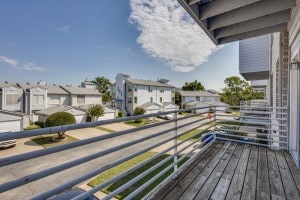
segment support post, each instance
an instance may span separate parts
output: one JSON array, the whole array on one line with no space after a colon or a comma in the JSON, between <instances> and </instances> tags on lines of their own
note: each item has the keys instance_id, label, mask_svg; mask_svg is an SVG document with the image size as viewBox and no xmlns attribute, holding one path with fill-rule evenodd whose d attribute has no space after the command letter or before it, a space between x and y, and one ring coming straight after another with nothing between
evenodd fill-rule
<instances>
[{"instance_id":1,"label":"support post","mask_svg":"<svg viewBox=\"0 0 300 200\"><path fill-rule=\"evenodd\" d=\"M175 165L174 166L174 173L176 173L178 169L178 166L176 165L179 165L175 162L177 162L177 136L176 138L177 134L177 112L175 112L174 115L174 120L175 118L174 125L174 129L175 127L174 134L174 138L175 136L174 141L174 155L173 153L174 159L174 163L176 163Z\"/></svg>"}]
</instances>

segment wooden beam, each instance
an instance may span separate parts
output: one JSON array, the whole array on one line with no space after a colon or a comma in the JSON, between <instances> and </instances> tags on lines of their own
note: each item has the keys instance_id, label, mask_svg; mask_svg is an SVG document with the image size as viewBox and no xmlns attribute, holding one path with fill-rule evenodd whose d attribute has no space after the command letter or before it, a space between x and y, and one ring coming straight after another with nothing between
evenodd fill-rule
<instances>
[{"instance_id":1,"label":"wooden beam","mask_svg":"<svg viewBox=\"0 0 300 200\"><path fill-rule=\"evenodd\" d=\"M215 38L221 38L239 34L242 33L260 29L288 22L291 18L291 10L287 10L279 12L269 15L268 15L251 20L243 22L215 30Z\"/></svg>"},{"instance_id":2,"label":"wooden beam","mask_svg":"<svg viewBox=\"0 0 300 200\"><path fill-rule=\"evenodd\" d=\"M201 20L218 15L223 13L228 12L232 10L246 6L257 2L262 1L263 0L234 0L236 1L228 0L217 0L213 1L209 2L211 3L204 4L200 6L200 18Z\"/></svg>"},{"instance_id":3,"label":"wooden beam","mask_svg":"<svg viewBox=\"0 0 300 200\"><path fill-rule=\"evenodd\" d=\"M248 32L235 35L218 39L218 43L220 44L224 44L227 43L241 40L267 34L276 32L280 32L286 30L287 28L287 23L282 23L284 24L281 24L265 28L257 30L251 31Z\"/></svg>"},{"instance_id":4,"label":"wooden beam","mask_svg":"<svg viewBox=\"0 0 300 200\"><path fill-rule=\"evenodd\" d=\"M296 4L295 0L263 0L265 1L260 1L238 9L218 15L219 16L212 17L208 19L208 29L211 30L239 23L260 17L289 9L295 6Z\"/></svg>"}]
</instances>

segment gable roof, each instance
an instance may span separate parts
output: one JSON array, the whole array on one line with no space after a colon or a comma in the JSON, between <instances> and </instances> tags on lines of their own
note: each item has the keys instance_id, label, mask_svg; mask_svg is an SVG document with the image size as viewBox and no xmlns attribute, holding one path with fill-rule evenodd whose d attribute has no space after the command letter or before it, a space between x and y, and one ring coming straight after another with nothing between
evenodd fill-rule
<instances>
[{"instance_id":1,"label":"gable roof","mask_svg":"<svg viewBox=\"0 0 300 200\"><path fill-rule=\"evenodd\" d=\"M174 103L170 102L164 102L162 103L164 107L165 107L169 105L173 105L178 106Z\"/></svg>"},{"instance_id":2,"label":"gable roof","mask_svg":"<svg viewBox=\"0 0 300 200\"><path fill-rule=\"evenodd\" d=\"M92 104L85 104L87 105L82 105L74 108L78 108L76 109L86 112L89 110L90 106L92 106ZM104 109L104 113L108 113L115 112L115 110L106 106L101 105Z\"/></svg>"},{"instance_id":3,"label":"gable roof","mask_svg":"<svg viewBox=\"0 0 300 200\"><path fill-rule=\"evenodd\" d=\"M37 87L45 89L47 88L43 85L33 84L21 84L17 83L18 86L24 90L27 90L33 88L37 88Z\"/></svg>"},{"instance_id":4,"label":"gable roof","mask_svg":"<svg viewBox=\"0 0 300 200\"><path fill-rule=\"evenodd\" d=\"M12 87L19 87L14 83L10 83L0 82L0 88L10 87L14 86Z\"/></svg>"},{"instance_id":5,"label":"gable roof","mask_svg":"<svg viewBox=\"0 0 300 200\"><path fill-rule=\"evenodd\" d=\"M149 107L153 105L161 107L161 105L155 103L147 102L137 107L143 108L144 108L144 109Z\"/></svg>"},{"instance_id":6,"label":"gable roof","mask_svg":"<svg viewBox=\"0 0 300 200\"><path fill-rule=\"evenodd\" d=\"M65 90L60 87L61 86L51 85L45 85L47 86L43 86L47 89L47 94L63 94L68 95L69 93Z\"/></svg>"},{"instance_id":7,"label":"gable roof","mask_svg":"<svg viewBox=\"0 0 300 200\"><path fill-rule=\"evenodd\" d=\"M189 96L194 97L198 96L203 97L219 97L219 95L217 94L213 94L206 91L180 91L179 94L180 92L181 96Z\"/></svg>"},{"instance_id":8,"label":"gable roof","mask_svg":"<svg viewBox=\"0 0 300 200\"><path fill-rule=\"evenodd\" d=\"M72 86L59 86L71 94L84 95L102 95L98 90L91 88L85 88L77 86L78 87Z\"/></svg>"},{"instance_id":9,"label":"gable roof","mask_svg":"<svg viewBox=\"0 0 300 200\"><path fill-rule=\"evenodd\" d=\"M48 116L57 112L64 112L69 110L73 108L71 106L59 105L57 106L49 107L49 108L35 112L35 114L39 115L43 115Z\"/></svg>"},{"instance_id":10,"label":"gable roof","mask_svg":"<svg viewBox=\"0 0 300 200\"><path fill-rule=\"evenodd\" d=\"M132 78L128 78L127 81L128 82L133 84L142 85L151 86L166 87L174 88L176 87L169 84L163 83L156 81L148 80L136 79Z\"/></svg>"}]
</instances>

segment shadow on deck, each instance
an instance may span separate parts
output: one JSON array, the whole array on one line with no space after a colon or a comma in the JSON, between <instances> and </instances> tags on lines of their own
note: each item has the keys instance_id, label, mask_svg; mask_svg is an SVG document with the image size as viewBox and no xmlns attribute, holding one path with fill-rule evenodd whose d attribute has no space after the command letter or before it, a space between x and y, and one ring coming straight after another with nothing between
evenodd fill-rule
<instances>
[{"instance_id":1,"label":"shadow on deck","mask_svg":"<svg viewBox=\"0 0 300 200\"><path fill-rule=\"evenodd\" d=\"M300 171L296 166L290 154L286 151L273 150L268 148L230 142L225 142L217 141L201 153L187 166L178 171L177 175L172 178L166 183L152 192L147 198L156 200L163 199L173 200L180 199L184 200L195 199L217 199L215 200L225 199L300 199Z\"/></svg>"}]
</instances>

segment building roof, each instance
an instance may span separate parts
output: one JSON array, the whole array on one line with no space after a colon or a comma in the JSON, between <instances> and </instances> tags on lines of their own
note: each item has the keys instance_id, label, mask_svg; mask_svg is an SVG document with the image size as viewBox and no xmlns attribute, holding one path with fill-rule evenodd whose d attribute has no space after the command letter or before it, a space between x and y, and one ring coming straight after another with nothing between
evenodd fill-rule
<instances>
[{"instance_id":1,"label":"building roof","mask_svg":"<svg viewBox=\"0 0 300 200\"><path fill-rule=\"evenodd\" d=\"M57 106L49 107L49 108L42 110L36 112L35 114L39 115L43 115L48 116L57 112L65 112L72 109L72 107L71 106L59 105Z\"/></svg>"},{"instance_id":2,"label":"building roof","mask_svg":"<svg viewBox=\"0 0 300 200\"><path fill-rule=\"evenodd\" d=\"M149 102L147 102L143 104L138 107L143 108L144 108L144 109L149 107L153 105L161 107L162 106L158 104L151 102L153 103Z\"/></svg>"},{"instance_id":3,"label":"building roof","mask_svg":"<svg viewBox=\"0 0 300 200\"><path fill-rule=\"evenodd\" d=\"M84 95L101 95L101 94L98 90L91 88L85 88L77 86L78 87L72 86L59 86L71 94Z\"/></svg>"},{"instance_id":4,"label":"building roof","mask_svg":"<svg viewBox=\"0 0 300 200\"><path fill-rule=\"evenodd\" d=\"M92 104L87 104L85 105L84 105L76 107L75 108L79 109L77 110L86 111L84 112L88 111L88 110ZM115 112L115 110L106 106L101 105L104 109L104 113L108 113Z\"/></svg>"},{"instance_id":5,"label":"building roof","mask_svg":"<svg viewBox=\"0 0 300 200\"><path fill-rule=\"evenodd\" d=\"M12 87L19 87L14 83L12 83L0 82L0 88L10 87L14 86Z\"/></svg>"},{"instance_id":6,"label":"building roof","mask_svg":"<svg viewBox=\"0 0 300 200\"><path fill-rule=\"evenodd\" d=\"M144 80L140 79L128 78L127 81L133 84L141 85L152 86L165 87L169 87L174 88L176 87L169 84L165 83L158 82L160 81Z\"/></svg>"},{"instance_id":7,"label":"building roof","mask_svg":"<svg viewBox=\"0 0 300 200\"><path fill-rule=\"evenodd\" d=\"M19 121L23 118L22 117L15 114L14 114L7 112L3 111L5 112L0 112L0 122L11 121Z\"/></svg>"},{"instance_id":8,"label":"building roof","mask_svg":"<svg viewBox=\"0 0 300 200\"><path fill-rule=\"evenodd\" d=\"M174 103L170 102L164 102L162 103L164 107L169 105L173 105L178 106Z\"/></svg>"},{"instance_id":9,"label":"building roof","mask_svg":"<svg viewBox=\"0 0 300 200\"><path fill-rule=\"evenodd\" d=\"M63 94L68 95L69 93L67 91L63 89L59 86L55 85L47 85L43 86L47 89L47 94Z\"/></svg>"},{"instance_id":10,"label":"building roof","mask_svg":"<svg viewBox=\"0 0 300 200\"><path fill-rule=\"evenodd\" d=\"M38 87L46 89L47 88L43 85L33 84L25 83L27 84L20 84L18 83L17 85L24 90L28 90L29 89Z\"/></svg>"},{"instance_id":11,"label":"building roof","mask_svg":"<svg viewBox=\"0 0 300 200\"><path fill-rule=\"evenodd\" d=\"M219 97L219 95L217 94L213 94L209 92L205 91L180 91L180 94L183 96L189 96L194 97L198 96L203 97Z\"/></svg>"},{"instance_id":12,"label":"building roof","mask_svg":"<svg viewBox=\"0 0 300 200\"><path fill-rule=\"evenodd\" d=\"M209 104L205 102L196 101L192 101L184 104L185 105L191 106L198 105L199 105L199 104L203 106L208 106Z\"/></svg>"}]
</instances>

